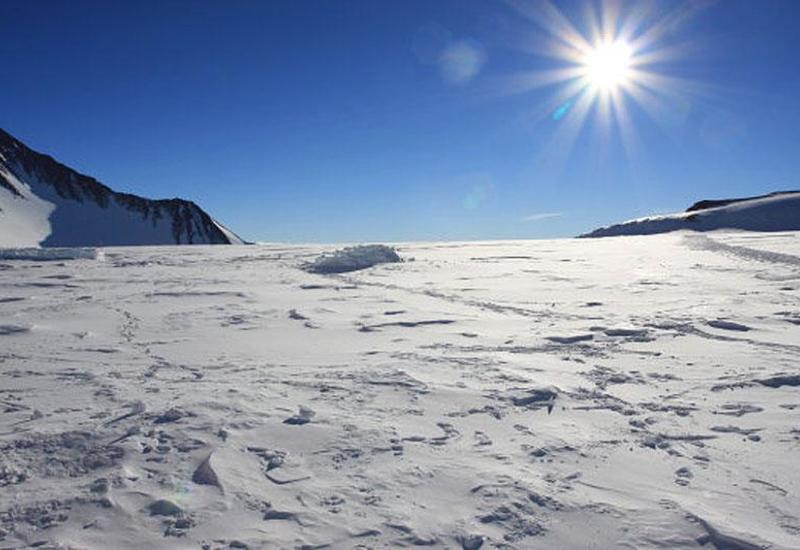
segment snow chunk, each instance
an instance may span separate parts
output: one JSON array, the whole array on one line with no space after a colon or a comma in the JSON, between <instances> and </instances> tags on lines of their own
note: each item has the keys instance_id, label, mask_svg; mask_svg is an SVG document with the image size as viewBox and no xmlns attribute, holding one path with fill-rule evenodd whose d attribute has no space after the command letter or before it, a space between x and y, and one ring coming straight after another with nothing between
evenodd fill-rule
<instances>
[{"instance_id":1,"label":"snow chunk","mask_svg":"<svg viewBox=\"0 0 800 550\"><path fill-rule=\"evenodd\" d=\"M392 263L403 262L394 248L383 245L359 245L361 246L348 247L338 250L330 254L325 254L304 266L305 270L313 273L324 274L349 272L368 268L381 263Z\"/></svg>"},{"instance_id":2,"label":"snow chunk","mask_svg":"<svg viewBox=\"0 0 800 550\"><path fill-rule=\"evenodd\" d=\"M96 249L90 248L12 248L10 249L0 249L0 260L17 260L40 261L57 261L83 259L97 259L98 253Z\"/></svg>"}]
</instances>

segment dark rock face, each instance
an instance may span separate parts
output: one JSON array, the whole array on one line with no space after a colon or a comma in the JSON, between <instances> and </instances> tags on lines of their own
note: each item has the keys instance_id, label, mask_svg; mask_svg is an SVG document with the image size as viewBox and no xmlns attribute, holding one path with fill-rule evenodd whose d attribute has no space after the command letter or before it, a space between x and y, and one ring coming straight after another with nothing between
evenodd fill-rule
<instances>
[{"instance_id":1,"label":"dark rock face","mask_svg":"<svg viewBox=\"0 0 800 550\"><path fill-rule=\"evenodd\" d=\"M3 169L21 181L35 180L51 188L61 199L82 204L92 204L106 210L114 203L121 208L140 216L143 223L148 222L154 226L163 219L171 220L171 230L174 244L234 244L209 215L193 202L177 198L156 200L144 198L136 195L116 192L93 178L79 173L60 163L51 157L32 150L0 128L0 187L8 190L16 197L24 199L21 193L3 174ZM130 243L116 243L112 240L108 242L81 243L89 246L99 244L109 245ZM43 246L50 244L46 239Z\"/></svg>"},{"instance_id":2,"label":"dark rock face","mask_svg":"<svg viewBox=\"0 0 800 550\"><path fill-rule=\"evenodd\" d=\"M22 197L21 193L15 187L9 183L2 173L0 173L0 187L4 188L11 192L15 197Z\"/></svg>"}]
</instances>

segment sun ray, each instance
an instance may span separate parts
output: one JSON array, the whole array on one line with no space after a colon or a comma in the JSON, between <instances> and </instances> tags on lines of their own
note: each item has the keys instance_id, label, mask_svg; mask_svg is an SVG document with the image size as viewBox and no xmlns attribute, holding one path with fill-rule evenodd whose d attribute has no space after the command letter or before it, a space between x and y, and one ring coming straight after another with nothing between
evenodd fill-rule
<instances>
[{"instance_id":1,"label":"sun ray","mask_svg":"<svg viewBox=\"0 0 800 550\"><path fill-rule=\"evenodd\" d=\"M638 141L635 127L632 122L629 110L625 107L623 94L616 94L614 97L614 117L625 155L630 160L636 156L636 148Z\"/></svg>"},{"instance_id":2,"label":"sun ray","mask_svg":"<svg viewBox=\"0 0 800 550\"><path fill-rule=\"evenodd\" d=\"M575 102L567 115L562 118L563 123L559 127L552 139L540 153L539 158L542 163L550 164L560 167L564 165L569 157L579 134L592 110L596 97L585 88L575 96Z\"/></svg>"},{"instance_id":3,"label":"sun ray","mask_svg":"<svg viewBox=\"0 0 800 550\"><path fill-rule=\"evenodd\" d=\"M701 11L710 6L714 2L711 0L704 0L696 2L687 3L677 10L667 14L654 24L648 27L632 42L632 46L637 50L644 50L653 45L660 42L666 36L695 16Z\"/></svg>"},{"instance_id":4,"label":"sun ray","mask_svg":"<svg viewBox=\"0 0 800 550\"><path fill-rule=\"evenodd\" d=\"M521 14L533 22L553 40L550 49L559 57L568 59L577 60L586 52L591 49L591 45L573 24L561 12L556 6L547 0L534 3L517 0L508 0L509 4Z\"/></svg>"},{"instance_id":5,"label":"sun ray","mask_svg":"<svg viewBox=\"0 0 800 550\"><path fill-rule=\"evenodd\" d=\"M607 40L611 37L618 37L618 27L620 24L620 6L618 1L608 1L604 9L600 9L599 20L600 20L601 36L601 40Z\"/></svg>"},{"instance_id":6,"label":"sun ray","mask_svg":"<svg viewBox=\"0 0 800 550\"><path fill-rule=\"evenodd\" d=\"M643 2L635 4L632 8L627 11L627 16L622 19L619 26L618 37L626 42L631 43L639 31L643 28L648 17L652 12L653 4Z\"/></svg>"},{"instance_id":7,"label":"sun ray","mask_svg":"<svg viewBox=\"0 0 800 550\"><path fill-rule=\"evenodd\" d=\"M512 75L505 83L505 88L508 93L522 93L548 86L559 84L579 78L583 71L578 67L568 67L544 71L529 71Z\"/></svg>"}]
</instances>

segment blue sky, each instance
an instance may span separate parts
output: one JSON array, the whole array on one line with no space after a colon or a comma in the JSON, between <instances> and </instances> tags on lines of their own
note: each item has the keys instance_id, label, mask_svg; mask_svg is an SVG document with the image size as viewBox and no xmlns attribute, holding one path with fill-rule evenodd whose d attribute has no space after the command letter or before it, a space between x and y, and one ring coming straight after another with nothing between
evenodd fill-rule
<instances>
[{"instance_id":1,"label":"blue sky","mask_svg":"<svg viewBox=\"0 0 800 550\"><path fill-rule=\"evenodd\" d=\"M792 0L620 3L619 21L637 16L640 34L651 28L666 29L648 49L669 54L647 68L669 84L652 86L658 109L649 109L623 94L622 101L633 134L624 141L619 128L593 112L577 125L575 103L556 100L567 83L522 90L519 83L563 66L565 60L552 58L553 28L530 13L543 7L539 2L475 0L136 1L44 1L5 3L1 20L0 126L34 147L118 190L159 198L177 196L192 199L245 238L268 241L377 241L565 237L605 224L658 211L682 209L695 200L800 188L800 70L799 3ZM585 1L553 3L581 34L590 32Z\"/></svg>"}]
</instances>

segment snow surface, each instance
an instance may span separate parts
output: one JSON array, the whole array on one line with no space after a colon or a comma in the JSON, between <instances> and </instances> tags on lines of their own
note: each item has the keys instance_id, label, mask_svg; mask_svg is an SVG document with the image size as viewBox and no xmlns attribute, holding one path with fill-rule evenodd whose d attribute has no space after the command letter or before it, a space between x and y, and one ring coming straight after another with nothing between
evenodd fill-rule
<instances>
[{"instance_id":1,"label":"snow surface","mask_svg":"<svg viewBox=\"0 0 800 550\"><path fill-rule=\"evenodd\" d=\"M714 208L657 216L646 217L598 229L582 236L587 237L602 237L626 235L639 235L663 233L679 230L709 231L721 229L735 229L764 232L773 231L800 231L800 192L787 192L740 201Z\"/></svg>"},{"instance_id":2,"label":"snow surface","mask_svg":"<svg viewBox=\"0 0 800 550\"><path fill-rule=\"evenodd\" d=\"M325 249L309 246L111 248L102 261L0 261L0 547L45 543L80 548L225 548L383 548L422 545L451 548L800 548L800 478L797 474L800 410L800 233L783 233L691 233L595 240L414 244L399 248L415 262L387 264L345 275L314 275L300 267Z\"/></svg>"}]
</instances>

